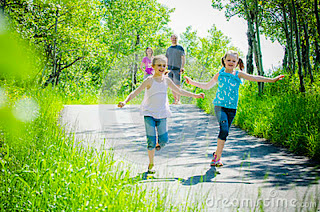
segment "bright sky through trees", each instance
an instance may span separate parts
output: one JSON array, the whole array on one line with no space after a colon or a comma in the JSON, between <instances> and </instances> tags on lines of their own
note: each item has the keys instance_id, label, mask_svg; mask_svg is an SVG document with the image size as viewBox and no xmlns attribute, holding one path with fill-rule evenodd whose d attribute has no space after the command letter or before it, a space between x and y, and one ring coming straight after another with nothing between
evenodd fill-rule
<instances>
[{"instance_id":1,"label":"bright sky through trees","mask_svg":"<svg viewBox=\"0 0 320 212\"><path fill-rule=\"evenodd\" d=\"M198 36L205 37L208 30L213 24L227 36L230 37L233 45L241 49L241 51L246 55L248 47L246 34L247 30L247 24L245 20L237 17L232 17L228 22L226 19L224 13L212 8L211 4L211 0L200 0L196 1L192 0L159 0L157 1L171 8L176 8L175 12L171 14L171 21L169 25L174 31L178 35L185 31L187 26L192 26L192 30L197 30ZM261 44L264 68L267 73L267 70L277 66L281 63L284 53L282 46L278 43L273 43L262 35L261 38Z\"/></svg>"}]
</instances>

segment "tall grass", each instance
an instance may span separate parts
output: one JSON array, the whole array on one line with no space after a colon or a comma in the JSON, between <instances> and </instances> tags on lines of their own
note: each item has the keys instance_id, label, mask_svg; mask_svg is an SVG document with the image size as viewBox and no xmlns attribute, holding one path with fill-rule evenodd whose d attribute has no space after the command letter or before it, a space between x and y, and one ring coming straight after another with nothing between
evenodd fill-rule
<instances>
[{"instance_id":1,"label":"tall grass","mask_svg":"<svg viewBox=\"0 0 320 212\"><path fill-rule=\"evenodd\" d=\"M247 83L241 91L242 98L240 100L238 114L235 120L235 124L248 131L255 136L263 137L276 144L286 147L293 152L304 155L316 160L320 161L320 109L319 105L320 99L320 83L316 82L312 84L308 84L308 89L306 93L300 93L298 90L298 78L295 76L273 84L265 84L264 95L259 95L256 91L256 85L252 83Z\"/></svg>"},{"instance_id":2,"label":"tall grass","mask_svg":"<svg viewBox=\"0 0 320 212\"><path fill-rule=\"evenodd\" d=\"M313 84L307 83L307 92L303 93L299 93L299 81L297 76L287 77L284 80L273 83L265 83L264 94L259 94L257 88L257 84L253 82L245 82L243 86L240 86L240 94L237 114L233 123L253 135L259 137L264 137L273 143L287 148L294 153L305 155L320 162L320 109L319 105L320 99L320 82L316 80ZM215 96L216 89L205 91L206 98L197 102L198 106L209 113L214 113L212 102Z\"/></svg>"},{"instance_id":3,"label":"tall grass","mask_svg":"<svg viewBox=\"0 0 320 212\"><path fill-rule=\"evenodd\" d=\"M33 120L25 123L21 123L18 133L14 135L5 133L1 134L0 167L0 193L1 197L0 206L0 211L24 210L29 211L46 211L50 210L61 211L147 211L162 211L166 210L175 211L182 207L185 211L192 211L193 206L182 205L174 206L173 202L167 201L162 191L155 189L147 189L142 185L131 180L129 169L118 166L113 158L112 151L97 151L93 149L86 149L75 144L73 138L64 133L62 127L58 125L59 112L63 107L61 97L53 88L41 89L34 89L30 91L16 89L12 87L6 87L7 94L15 99L27 94L28 98L32 98L38 103L39 109L37 117Z\"/></svg>"}]
</instances>

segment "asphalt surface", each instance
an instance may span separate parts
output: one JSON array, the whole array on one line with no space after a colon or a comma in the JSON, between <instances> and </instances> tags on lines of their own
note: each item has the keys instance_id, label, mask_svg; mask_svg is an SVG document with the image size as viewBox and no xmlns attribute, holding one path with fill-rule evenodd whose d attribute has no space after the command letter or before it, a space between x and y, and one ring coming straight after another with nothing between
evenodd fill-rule
<instances>
[{"instance_id":1,"label":"asphalt surface","mask_svg":"<svg viewBox=\"0 0 320 212\"><path fill-rule=\"evenodd\" d=\"M219 127L215 117L207 114L193 105L171 105L172 117L168 118L169 134L170 142L159 151L156 151L155 161L156 173L152 175L146 174L148 162L145 133L143 118L139 112L139 105L127 105L123 108L118 108L114 105L66 105L61 114L61 123L67 132L75 135L77 144L103 151L113 149L115 159L122 164L124 169L130 169L134 181L141 184L147 188L159 188L166 195L168 200L177 204L197 204L202 211L256 211L260 208L264 211L320 211L319 201L320 197L320 188L319 184L320 168L313 162L304 157L295 155L282 148L277 147L262 139L250 136L244 131L232 125L223 153L222 161L225 166L218 168L210 167L210 162L212 158L212 153L216 148L216 143Z\"/></svg>"}]
</instances>

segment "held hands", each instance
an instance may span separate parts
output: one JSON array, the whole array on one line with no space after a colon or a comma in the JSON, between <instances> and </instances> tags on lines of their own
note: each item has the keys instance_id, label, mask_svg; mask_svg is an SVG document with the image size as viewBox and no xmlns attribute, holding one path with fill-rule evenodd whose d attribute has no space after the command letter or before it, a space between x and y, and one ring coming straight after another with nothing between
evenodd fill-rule
<instances>
[{"instance_id":1,"label":"held hands","mask_svg":"<svg viewBox=\"0 0 320 212\"><path fill-rule=\"evenodd\" d=\"M205 94L203 93L199 93L201 94L195 94L195 98L204 98Z\"/></svg>"},{"instance_id":2,"label":"held hands","mask_svg":"<svg viewBox=\"0 0 320 212\"><path fill-rule=\"evenodd\" d=\"M118 107L122 108L123 107L124 107L126 103L124 102L119 102L118 105Z\"/></svg>"},{"instance_id":3,"label":"held hands","mask_svg":"<svg viewBox=\"0 0 320 212\"><path fill-rule=\"evenodd\" d=\"M273 77L273 82L275 82L279 80L282 80L284 77L284 75L280 75L278 76L274 78Z\"/></svg>"},{"instance_id":4,"label":"held hands","mask_svg":"<svg viewBox=\"0 0 320 212\"><path fill-rule=\"evenodd\" d=\"M184 75L185 81L187 84L191 84L191 79L189 77L185 76Z\"/></svg>"}]
</instances>

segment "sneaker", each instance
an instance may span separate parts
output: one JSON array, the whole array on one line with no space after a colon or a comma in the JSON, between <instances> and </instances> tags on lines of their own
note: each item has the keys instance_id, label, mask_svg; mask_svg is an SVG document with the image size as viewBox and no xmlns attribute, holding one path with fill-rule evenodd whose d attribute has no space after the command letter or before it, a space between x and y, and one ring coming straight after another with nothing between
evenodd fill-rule
<instances>
[{"instance_id":1,"label":"sneaker","mask_svg":"<svg viewBox=\"0 0 320 212\"><path fill-rule=\"evenodd\" d=\"M223 165L223 164L220 160L220 159L217 161L216 162L213 158L210 164L212 166L218 167L222 167Z\"/></svg>"},{"instance_id":2,"label":"sneaker","mask_svg":"<svg viewBox=\"0 0 320 212\"><path fill-rule=\"evenodd\" d=\"M214 151L213 153L213 158L210 164L212 166L219 167L223 166L223 163L219 160L221 159L217 160L216 161L217 155L216 156Z\"/></svg>"},{"instance_id":3,"label":"sneaker","mask_svg":"<svg viewBox=\"0 0 320 212\"><path fill-rule=\"evenodd\" d=\"M155 173L154 164L149 164L148 167L148 174L154 174Z\"/></svg>"}]
</instances>

